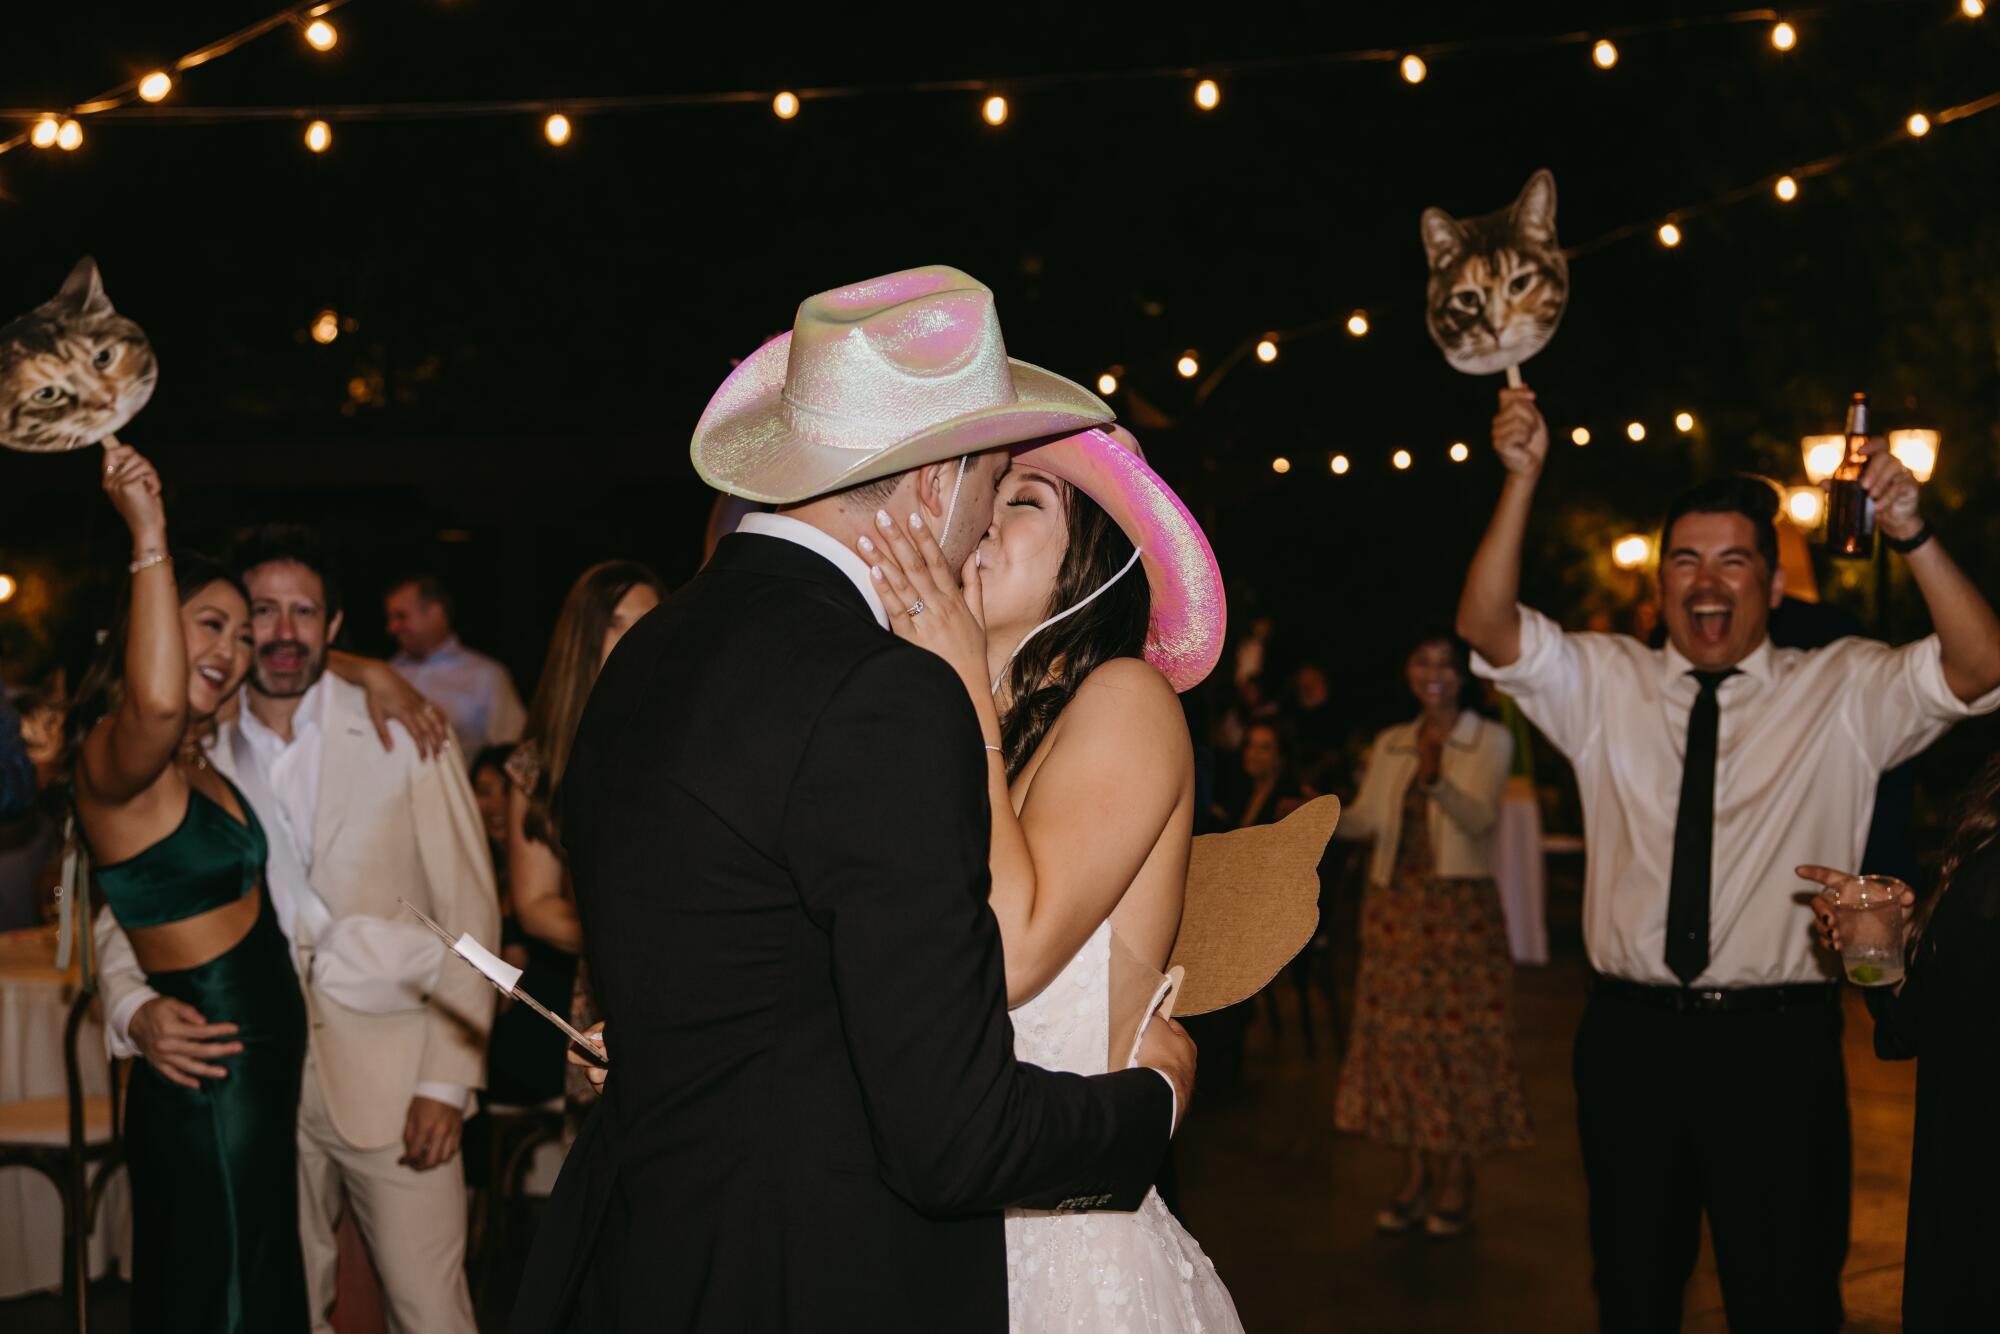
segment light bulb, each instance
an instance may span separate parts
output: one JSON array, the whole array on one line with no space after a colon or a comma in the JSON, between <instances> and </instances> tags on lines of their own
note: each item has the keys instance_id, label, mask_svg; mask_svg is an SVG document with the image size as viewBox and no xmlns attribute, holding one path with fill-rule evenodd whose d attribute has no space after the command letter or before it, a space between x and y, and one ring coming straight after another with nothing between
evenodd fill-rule
<instances>
[{"instance_id":1,"label":"light bulb","mask_svg":"<svg viewBox=\"0 0 2000 1334\"><path fill-rule=\"evenodd\" d=\"M1344 454L1337 454L1330 460L1330 470L1335 475L1343 476L1347 474L1351 466L1349 458Z\"/></svg>"},{"instance_id":2,"label":"light bulb","mask_svg":"<svg viewBox=\"0 0 2000 1334\"><path fill-rule=\"evenodd\" d=\"M1219 87L1213 79L1204 79L1197 84L1194 93L1194 101L1199 108L1206 111L1212 111L1219 105L1220 97Z\"/></svg>"},{"instance_id":3,"label":"light bulb","mask_svg":"<svg viewBox=\"0 0 2000 1334\"><path fill-rule=\"evenodd\" d=\"M1258 342L1255 349L1255 355L1259 361L1267 364L1273 362L1277 359L1279 349L1276 342L1271 337L1266 337Z\"/></svg>"},{"instance_id":4,"label":"light bulb","mask_svg":"<svg viewBox=\"0 0 2000 1334\"><path fill-rule=\"evenodd\" d=\"M1659 228L1657 233L1660 243L1669 248L1677 247L1681 243L1682 233L1676 223L1670 221L1662 224Z\"/></svg>"},{"instance_id":5,"label":"light bulb","mask_svg":"<svg viewBox=\"0 0 2000 1334\"><path fill-rule=\"evenodd\" d=\"M1346 322L1346 328L1351 335L1357 337L1365 336L1369 329L1369 322L1365 312L1356 309Z\"/></svg>"},{"instance_id":6,"label":"light bulb","mask_svg":"<svg viewBox=\"0 0 2000 1334\"><path fill-rule=\"evenodd\" d=\"M1804 437L1801 442L1803 464L1808 479L1816 484L1832 476L1846 458L1847 446L1845 435L1824 434Z\"/></svg>"},{"instance_id":7,"label":"light bulb","mask_svg":"<svg viewBox=\"0 0 2000 1334\"><path fill-rule=\"evenodd\" d=\"M304 28L304 37L308 44L318 51L323 52L331 50L338 42L338 33L332 24L323 19L316 19Z\"/></svg>"},{"instance_id":8,"label":"light bulb","mask_svg":"<svg viewBox=\"0 0 2000 1334\"><path fill-rule=\"evenodd\" d=\"M1449 458L1455 463L1464 463L1469 459L1470 453L1468 446L1462 442L1455 442L1449 448Z\"/></svg>"},{"instance_id":9,"label":"light bulb","mask_svg":"<svg viewBox=\"0 0 2000 1334\"><path fill-rule=\"evenodd\" d=\"M1400 63L1401 74L1406 82L1413 85L1421 83L1427 75L1427 64L1417 55L1413 53L1404 56Z\"/></svg>"},{"instance_id":10,"label":"light bulb","mask_svg":"<svg viewBox=\"0 0 2000 1334\"><path fill-rule=\"evenodd\" d=\"M1919 484L1927 483L1933 474L1937 461L1940 436L1937 431L1925 429L1890 430L1888 440L1891 454L1908 469Z\"/></svg>"},{"instance_id":11,"label":"light bulb","mask_svg":"<svg viewBox=\"0 0 2000 1334\"><path fill-rule=\"evenodd\" d=\"M317 154L325 152L330 145L332 136L330 126L323 120L314 120L307 127L304 138L304 142L310 151Z\"/></svg>"},{"instance_id":12,"label":"light bulb","mask_svg":"<svg viewBox=\"0 0 2000 1334\"><path fill-rule=\"evenodd\" d=\"M13 577L0 573L0 603L4 603L12 599L18 588L18 583Z\"/></svg>"},{"instance_id":13,"label":"light bulb","mask_svg":"<svg viewBox=\"0 0 2000 1334\"><path fill-rule=\"evenodd\" d=\"M59 134L60 122L52 116L43 116L35 122L30 132L30 141L36 148L48 148L54 146Z\"/></svg>"},{"instance_id":14,"label":"light bulb","mask_svg":"<svg viewBox=\"0 0 2000 1334\"><path fill-rule=\"evenodd\" d=\"M774 113L780 120L788 120L794 118L800 110L800 99L791 91L781 91L773 98L772 107Z\"/></svg>"},{"instance_id":15,"label":"light bulb","mask_svg":"<svg viewBox=\"0 0 2000 1334\"><path fill-rule=\"evenodd\" d=\"M1601 39L1594 44L1592 51L1592 59L1598 68L1608 70L1617 64L1619 57L1619 50L1610 40Z\"/></svg>"},{"instance_id":16,"label":"light bulb","mask_svg":"<svg viewBox=\"0 0 2000 1334\"><path fill-rule=\"evenodd\" d=\"M1931 128L1931 121L1925 113L1917 112L1910 115L1906 122L1906 127L1911 136L1921 138L1929 133Z\"/></svg>"},{"instance_id":17,"label":"light bulb","mask_svg":"<svg viewBox=\"0 0 2000 1334\"><path fill-rule=\"evenodd\" d=\"M988 124L996 127L1002 124L1008 119L1009 111L1008 99L997 94L988 97L982 104L982 117Z\"/></svg>"},{"instance_id":18,"label":"light bulb","mask_svg":"<svg viewBox=\"0 0 2000 1334\"><path fill-rule=\"evenodd\" d=\"M1571 431L1571 438L1574 444L1580 447L1587 446L1591 440L1591 434L1588 429L1582 426L1578 426Z\"/></svg>"},{"instance_id":19,"label":"light bulb","mask_svg":"<svg viewBox=\"0 0 2000 1334\"><path fill-rule=\"evenodd\" d=\"M1790 22L1780 21L1771 28L1771 42L1774 48L1782 52L1790 51L1795 47L1797 40L1797 31Z\"/></svg>"},{"instance_id":20,"label":"light bulb","mask_svg":"<svg viewBox=\"0 0 2000 1334\"><path fill-rule=\"evenodd\" d=\"M1633 443L1643 442L1646 437L1646 428L1641 422L1633 421L1626 426L1626 434Z\"/></svg>"},{"instance_id":21,"label":"light bulb","mask_svg":"<svg viewBox=\"0 0 2000 1334\"><path fill-rule=\"evenodd\" d=\"M1190 351L1179 358L1176 364L1177 373L1184 379L1194 378L1199 372L1200 368L1198 359L1194 353Z\"/></svg>"},{"instance_id":22,"label":"light bulb","mask_svg":"<svg viewBox=\"0 0 2000 1334\"><path fill-rule=\"evenodd\" d=\"M1797 197L1799 190L1798 182L1790 175L1784 175L1777 180L1774 187L1775 193L1778 199L1783 202L1791 202Z\"/></svg>"},{"instance_id":23,"label":"light bulb","mask_svg":"<svg viewBox=\"0 0 2000 1334\"><path fill-rule=\"evenodd\" d=\"M1790 488L1786 491L1785 502L1786 513L1793 523L1801 528L1809 530L1817 528L1825 513L1825 493L1817 486L1799 486Z\"/></svg>"},{"instance_id":24,"label":"light bulb","mask_svg":"<svg viewBox=\"0 0 2000 1334\"><path fill-rule=\"evenodd\" d=\"M1113 374L1107 372L1098 376L1097 385L1099 393L1106 396L1116 393L1119 381Z\"/></svg>"},{"instance_id":25,"label":"light bulb","mask_svg":"<svg viewBox=\"0 0 2000 1334\"><path fill-rule=\"evenodd\" d=\"M172 88L172 78L164 71L155 71L144 76L137 85L137 94L144 101L151 103L158 103L168 96Z\"/></svg>"},{"instance_id":26,"label":"light bulb","mask_svg":"<svg viewBox=\"0 0 2000 1334\"><path fill-rule=\"evenodd\" d=\"M1984 0L1961 0L1961 11L1968 18L1976 19L1983 16L1986 8Z\"/></svg>"},{"instance_id":27,"label":"light bulb","mask_svg":"<svg viewBox=\"0 0 2000 1334\"><path fill-rule=\"evenodd\" d=\"M1282 475L1288 473L1291 469L1291 463L1289 459L1283 456L1278 456L1272 460L1271 467L1273 472Z\"/></svg>"},{"instance_id":28,"label":"light bulb","mask_svg":"<svg viewBox=\"0 0 2000 1334\"><path fill-rule=\"evenodd\" d=\"M340 334L340 321L337 312L331 309L324 309L316 316L310 328L310 335L315 342L324 345L331 344Z\"/></svg>"},{"instance_id":29,"label":"light bulb","mask_svg":"<svg viewBox=\"0 0 2000 1334\"><path fill-rule=\"evenodd\" d=\"M59 126L55 141L58 147L65 151L73 151L80 147L83 141L83 132L79 123L73 119L65 119Z\"/></svg>"},{"instance_id":30,"label":"light bulb","mask_svg":"<svg viewBox=\"0 0 2000 1334\"><path fill-rule=\"evenodd\" d=\"M1407 470L1412 466L1413 457L1409 451L1399 449L1392 456L1392 464L1398 470Z\"/></svg>"},{"instance_id":31,"label":"light bulb","mask_svg":"<svg viewBox=\"0 0 2000 1334\"><path fill-rule=\"evenodd\" d=\"M1677 430L1684 434L1692 432L1696 424L1694 416L1690 412L1683 411L1676 414L1674 421Z\"/></svg>"},{"instance_id":32,"label":"light bulb","mask_svg":"<svg viewBox=\"0 0 2000 1334\"><path fill-rule=\"evenodd\" d=\"M544 123L544 136L550 144L559 147L568 143L572 135L572 123L564 113L556 112L548 115Z\"/></svg>"},{"instance_id":33,"label":"light bulb","mask_svg":"<svg viewBox=\"0 0 2000 1334\"><path fill-rule=\"evenodd\" d=\"M1613 545L1612 558L1615 565L1621 570L1633 570L1645 565L1651 551L1651 543L1645 536L1635 533L1621 537Z\"/></svg>"}]
</instances>

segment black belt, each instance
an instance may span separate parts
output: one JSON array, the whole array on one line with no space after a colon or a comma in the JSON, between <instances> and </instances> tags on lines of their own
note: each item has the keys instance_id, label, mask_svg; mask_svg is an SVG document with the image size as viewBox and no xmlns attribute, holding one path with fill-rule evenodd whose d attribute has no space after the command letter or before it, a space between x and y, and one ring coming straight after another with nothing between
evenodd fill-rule
<instances>
[{"instance_id":1,"label":"black belt","mask_svg":"<svg viewBox=\"0 0 2000 1334\"><path fill-rule=\"evenodd\" d=\"M1837 1007L1840 1002L1841 983L1834 982L1719 989L1687 988L1669 985L1649 985L1599 975L1593 980L1592 995L1645 1007L1680 1012L1733 1013L1769 1013Z\"/></svg>"}]
</instances>

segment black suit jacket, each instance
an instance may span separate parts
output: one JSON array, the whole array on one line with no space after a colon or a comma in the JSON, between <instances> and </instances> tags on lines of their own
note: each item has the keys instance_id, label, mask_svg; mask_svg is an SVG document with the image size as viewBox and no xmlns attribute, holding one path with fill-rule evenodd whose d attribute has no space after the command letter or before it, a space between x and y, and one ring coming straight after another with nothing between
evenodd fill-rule
<instances>
[{"instance_id":1,"label":"black suit jacket","mask_svg":"<svg viewBox=\"0 0 2000 1334\"><path fill-rule=\"evenodd\" d=\"M600 676L579 731L561 799L564 838L612 1062L604 1095L575 1143L540 1227L510 1328L518 1334L554 1331L1005 1330L1007 1318L1001 1206L1084 1202L1136 1208L1170 1135L1171 1091L1156 1073L1137 1069L1086 1080L1014 1062L997 924L988 908L986 762L970 700L944 661L881 630L857 590L827 559L778 538L726 537L707 568L626 636Z\"/></svg>"}]
</instances>

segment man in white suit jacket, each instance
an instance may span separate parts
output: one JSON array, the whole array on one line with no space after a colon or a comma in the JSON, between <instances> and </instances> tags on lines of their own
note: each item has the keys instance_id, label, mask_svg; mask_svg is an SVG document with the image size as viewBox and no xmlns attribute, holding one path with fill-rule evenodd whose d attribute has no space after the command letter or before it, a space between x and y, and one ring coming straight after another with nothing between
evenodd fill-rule
<instances>
[{"instance_id":1,"label":"man in white suit jacket","mask_svg":"<svg viewBox=\"0 0 2000 1334\"><path fill-rule=\"evenodd\" d=\"M460 1172L437 1170L455 1159L463 1115L484 1078L485 1043L497 997L483 977L444 956L443 946L398 902L403 898L447 928L498 948L499 914L491 861L464 766L446 757L426 762L398 723L389 750L377 738L362 689L325 671L327 647L340 625L338 588L309 531L269 528L251 536L238 559L251 595L255 656L242 717L222 728L208 755L246 794L270 840L266 879L279 923L291 941L309 1009L309 1047L299 1117L301 1227L315 1334L328 1330L336 1276L335 1223L344 1204L352 1207L383 1283L391 1328L401 1334L476 1334L465 1277L466 1205ZM108 1039L117 1055L143 1055L172 1080L227 1077L218 1061L234 1050L227 1030L148 988L124 935L108 912L97 920Z\"/></svg>"}]
</instances>

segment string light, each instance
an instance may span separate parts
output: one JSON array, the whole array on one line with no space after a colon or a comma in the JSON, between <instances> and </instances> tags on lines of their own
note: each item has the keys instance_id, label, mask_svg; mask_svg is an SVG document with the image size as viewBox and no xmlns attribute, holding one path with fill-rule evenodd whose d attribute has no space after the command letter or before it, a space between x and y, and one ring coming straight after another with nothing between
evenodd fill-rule
<instances>
[{"instance_id":1,"label":"string light","mask_svg":"<svg viewBox=\"0 0 2000 1334\"><path fill-rule=\"evenodd\" d=\"M800 99L791 91L781 91L773 97L772 108L774 113L780 120L790 120L798 115L800 108Z\"/></svg>"},{"instance_id":2,"label":"string light","mask_svg":"<svg viewBox=\"0 0 2000 1334\"><path fill-rule=\"evenodd\" d=\"M1591 441L1591 434L1586 427L1578 426L1572 430L1570 437L1575 445L1579 447L1587 446Z\"/></svg>"},{"instance_id":3,"label":"string light","mask_svg":"<svg viewBox=\"0 0 2000 1334\"><path fill-rule=\"evenodd\" d=\"M1843 434L1821 434L1802 438L1801 443L1803 465L1809 480L1816 484L1832 476L1846 457L1846 440Z\"/></svg>"},{"instance_id":4,"label":"string light","mask_svg":"<svg viewBox=\"0 0 2000 1334\"><path fill-rule=\"evenodd\" d=\"M1825 494L1818 486L1797 486L1787 489L1785 497L1786 511L1791 520L1801 528L1809 530L1816 529L1820 523L1825 511Z\"/></svg>"},{"instance_id":5,"label":"string light","mask_svg":"<svg viewBox=\"0 0 2000 1334\"><path fill-rule=\"evenodd\" d=\"M1612 561L1621 570L1635 570L1644 565L1651 553L1651 543L1645 536L1634 533L1619 538L1612 547Z\"/></svg>"},{"instance_id":6,"label":"string light","mask_svg":"<svg viewBox=\"0 0 2000 1334\"><path fill-rule=\"evenodd\" d=\"M572 125L568 117L557 111L547 116L543 126L545 138L551 145L560 147L568 143L572 135Z\"/></svg>"},{"instance_id":7,"label":"string light","mask_svg":"<svg viewBox=\"0 0 2000 1334\"><path fill-rule=\"evenodd\" d=\"M1412 53L1404 56L1400 63L1401 74L1404 80L1411 85L1421 84L1427 75L1427 65L1418 55Z\"/></svg>"},{"instance_id":8,"label":"string light","mask_svg":"<svg viewBox=\"0 0 2000 1334\"><path fill-rule=\"evenodd\" d=\"M1674 421L1677 430L1681 433L1686 434L1692 432L1696 424L1694 416L1690 412L1683 411L1676 414Z\"/></svg>"},{"instance_id":9,"label":"string light","mask_svg":"<svg viewBox=\"0 0 2000 1334\"><path fill-rule=\"evenodd\" d=\"M330 145L332 136L329 124L323 120L314 120L308 125L304 137L304 141L309 150L316 154L325 152Z\"/></svg>"},{"instance_id":10,"label":"string light","mask_svg":"<svg viewBox=\"0 0 2000 1334\"><path fill-rule=\"evenodd\" d=\"M1888 440L1891 454L1908 469L1919 484L1928 483L1935 469L1940 441L1939 431L1927 429L1890 430Z\"/></svg>"},{"instance_id":11,"label":"string light","mask_svg":"<svg viewBox=\"0 0 2000 1334\"><path fill-rule=\"evenodd\" d=\"M982 116L987 124L997 127L1005 122L1009 115L1009 102L1004 96L996 94L986 98L982 105Z\"/></svg>"},{"instance_id":12,"label":"string light","mask_svg":"<svg viewBox=\"0 0 2000 1334\"><path fill-rule=\"evenodd\" d=\"M338 41L338 33L332 24L321 17L308 24L304 30L304 39L315 50L323 53L332 49Z\"/></svg>"},{"instance_id":13,"label":"string light","mask_svg":"<svg viewBox=\"0 0 2000 1334\"><path fill-rule=\"evenodd\" d=\"M1782 175L1776 182L1774 188L1777 198L1782 202L1791 202L1797 197L1799 190L1798 182L1790 175Z\"/></svg>"},{"instance_id":14,"label":"string light","mask_svg":"<svg viewBox=\"0 0 2000 1334\"><path fill-rule=\"evenodd\" d=\"M1351 314L1346 323L1347 330L1353 337L1360 337L1366 335L1370 327L1368 319L1364 311L1356 310Z\"/></svg>"},{"instance_id":15,"label":"string light","mask_svg":"<svg viewBox=\"0 0 2000 1334\"><path fill-rule=\"evenodd\" d=\"M1788 52L1795 48L1797 40L1797 32L1793 25L1785 21L1780 21L1771 28L1771 42L1774 48L1781 52Z\"/></svg>"},{"instance_id":16,"label":"string light","mask_svg":"<svg viewBox=\"0 0 2000 1334\"><path fill-rule=\"evenodd\" d=\"M1657 232L1658 239L1662 245L1668 248L1675 248L1682 242L1682 232L1676 223L1669 221L1660 225Z\"/></svg>"},{"instance_id":17,"label":"string light","mask_svg":"<svg viewBox=\"0 0 2000 1334\"><path fill-rule=\"evenodd\" d=\"M1986 7L1983 0L1961 0L1961 11L1967 18L1976 19L1984 15Z\"/></svg>"},{"instance_id":18,"label":"string light","mask_svg":"<svg viewBox=\"0 0 2000 1334\"><path fill-rule=\"evenodd\" d=\"M1191 350L1182 355L1178 360L1176 366L1177 373L1184 379L1192 379L1199 373L1200 367L1196 354Z\"/></svg>"},{"instance_id":19,"label":"string light","mask_svg":"<svg viewBox=\"0 0 2000 1334\"><path fill-rule=\"evenodd\" d=\"M337 312L331 309L324 309L316 316L309 331L314 342L323 345L328 345L335 341L340 332L340 321Z\"/></svg>"},{"instance_id":20,"label":"string light","mask_svg":"<svg viewBox=\"0 0 2000 1334\"><path fill-rule=\"evenodd\" d=\"M1259 361L1268 364L1274 362L1278 355L1278 346L1273 336L1268 335L1258 342L1255 349L1255 355Z\"/></svg>"},{"instance_id":21,"label":"string light","mask_svg":"<svg viewBox=\"0 0 2000 1334\"><path fill-rule=\"evenodd\" d=\"M1470 452L1468 446L1462 442L1455 442L1450 446L1449 457L1453 463L1464 463L1470 458Z\"/></svg>"},{"instance_id":22,"label":"string light","mask_svg":"<svg viewBox=\"0 0 2000 1334\"><path fill-rule=\"evenodd\" d=\"M4 604L12 599L18 588L17 581L11 576L4 574L0 574L0 604Z\"/></svg>"},{"instance_id":23,"label":"string light","mask_svg":"<svg viewBox=\"0 0 2000 1334\"><path fill-rule=\"evenodd\" d=\"M84 137L80 123L73 119L65 119L60 123L55 140L57 147L65 151L73 151L81 146Z\"/></svg>"},{"instance_id":24,"label":"string light","mask_svg":"<svg viewBox=\"0 0 2000 1334\"><path fill-rule=\"evenodd\" d=\"M1906 122L1906 129L1911 136L1919 138L1923 137L1931 131L1931 122L1928 116L1922 112L1917 112L1910 115Z\"/></svg>"},{"instance_id":25,"label":"string light","mask_svg":"<svg viewBox=\"0 0 2000 1334\"><path fill-rule=\"evenodd\" d=\"M1591 57L1598 68L1608 70L1615 66L1619 59L1619 50L1610 40L1600 39L1594 44Z\"/></svg>"},{"instance_id":26,"label":"string light","mask_svg":"<svg viewBox=\"0 0 2000 1334\"><path fill-rule=\"evenodd\" d=\"M1635 443L1643 442L1646 437L1646 428L1642 423L1635 420L1629 423L1626 428L1626 433L1629 439Z\"/></svg>"},{"instance_id":27,"label":"string light","mask_svg":"<svg viewBox=\"0 0 2000 1334\"><path fill-rule=\"evenodd\" d=\"M168 96L172 88L173 82L170 76L162 71L155 71L144 76L139 82L136 90L139 97L144 101L150 103L158 103Z\"/></svg>"},{"instance_id":28,"label":"string light","mask_svg":"<svg viewBox=\"0 0 2000 1334\"><path fill-rule=\"evenodd\" d=\"M1344 454L1335 454L1330 462L1330 470L1334 475L1343 476L1349 472L1351 465L1349 458Z\"/></svg>"},{"instance_id":29,"label":"string light","mask_svg":"<svg viewBox=\"0 0 2000 1334\"><path fill-rule=\"evenodd\" d=\"M1413 464L1413 455L1407 449L1399 449L1392 456L1392 465L1398 470L1408 470Z\"/></svg>"},{"instance_id":30,"label":"string light","mask_svg":"<svg viewBox=\"0 0 2000 1334\"><path fill-rule=\"evenodd\" d=\"M1283 456L1279 456L1272 459L1271 466L1273 472L1280 475L1288 473L1291 469L1291 463L1289 459Z\"/></svg>"},{"instance_id":31,"label":"string light","mask_svg":"<svg viewBox=\"0 0 2000 1334\"><path fill-rule=\"evenodd\" d=\"M1119 381L1113 373L1107 371L1099 376L1097 382L1097 389L1101 395L1108 396L1117 392Z\"/></svg>"},{"instance_id":32,"label":"string light","mask_svg":"<svg viewBox=\"0 0 2000 1334\"><path fill-rule=\"evenodd\" d=\"M1196 106L1205 111L1212 111L1218 107L1220 99L1219 85L1213 79L1203 79L1196 85L1193 96Z\"/></svg>"},{"instance_id":33,"label":"string light","mask_svg":"<svg viewBox=\"0 0 2000 1334\"><path fill-rule=\"evenodd\" d=\"M37 148L49 148L55 145L59 132L60 122L52 116L43 116L36 121L30 132L30 142Z\"/></svg>"}]
</instances>

